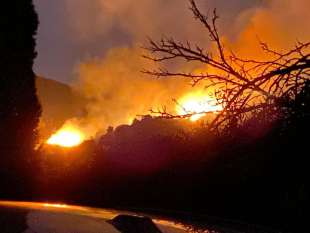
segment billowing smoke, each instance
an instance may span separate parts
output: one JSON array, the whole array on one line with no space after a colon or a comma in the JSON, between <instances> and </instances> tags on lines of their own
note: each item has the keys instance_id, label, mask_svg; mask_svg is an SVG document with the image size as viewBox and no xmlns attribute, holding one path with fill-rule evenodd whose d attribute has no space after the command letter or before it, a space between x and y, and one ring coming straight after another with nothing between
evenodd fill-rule
<instances>
[{"instance_id":1,"label":"billowing smoke","mask_svg":"<svg viewBox=\"0 0 310 233\"><path fill-rule=\"evenodd\" d=\"M90 3L83 0L65 0L67 9L70 9L69 19L72 30L78 38L83 41L91 40L99 35L107 35L111 38L115 39L121 35L115 32L117 30L129 36L128 42L133 44L140 43L144 40L146 36L155 37L159 37L163 35L174 35L179 38L183 38L201 40L205 39L207 35L198 33L200 26L191 21L192 17L191 13L188 9L189 5L187 0L157 0L153 1L147 0L95 0Z\"/></svg>"},{"instance_id":2,"label":"billowing smoke","mask_svg":"<svg viewBox=\"0 0 310 233\"><path fill-rule=\"evenodd\" d=\"M104 130L109 126L116 126L122 124L130 124L138 114L148 114L151 108L156 109L164 106L171 107L172 102L171 97L179 97L184 93L191 90L191 86L183 80L177 79L158 79L145 76L141 72L141 68L152 69L153 65L147 60L141 57L142 50L138 48L116 48L110 50L104 57L98 59L94 58L80 65L77 72L79 78L75 84L74 87L87 98L88 102L85 115L80 120L80 124L84 127L88 127L87 132L93 136L100 130Z\"/></svg>"},{"instance_id":3,"label":"billowing smoke","mask_svg":"<svg viewBox=\"0 0 310 233\"><path fill-rule=\"evenodd\" d=\"M68 19L73 38L81 43L90 44L94 42L100 51L97 38L106 38L101 41L102 45L123 39L118 45L113 45L98 55L83 58L75 68L76 74L73 86L89 100L85 114L76 120L87 129L88 133L93 136L100 131L104 131L107 127L130 123L136 115L148 113L149 109L165 106L174 108L172 98L178 99L192 90L186 81L178 79L160 80L143 75L140 71L144 69L152 69L155 65L141 57L142 51L139 47L144 43L147 36L158 39L164 35L170 35L182 41L188 40L206 47L209 47L208 35L201 25L192 17L187 0L96 0L92 1L78 0L64 0L68 14ZM227 46L243 56L259 58L264 57L259 48L258 38L267 43L275 49L283 49L292 47L297 40L305 41L310 39L309 23L310 19L309 11L310 5L310 0L241 0L229 1L223 0L217 1L196 0L202 11L209 12L216 6L221 17L219 26L220 32L226 40ZM191 69L196 67L175 64L173 69Z\"/></svg>"},{"instance_id":4,"label":"billowing smoke","mask_svg":"<svg viewBox=\"0 0 310 233\"><path fill-rule=\"evenodd\" d=\"M310 8L310 1L306 0L269 0L265 5L242 12L240 14L236 23L244 25L244 27L238 36L236 41L231 42L234 49L236 51L241 55L258 59L263 58L267 55L263 53L258 45L259 40L267 43L272 48L279 51L284 51L293 48L297 42L304 42L310 40L310 32L309 28L310 24L310 16L308 12Z\"/></svg>"}]
</instances>

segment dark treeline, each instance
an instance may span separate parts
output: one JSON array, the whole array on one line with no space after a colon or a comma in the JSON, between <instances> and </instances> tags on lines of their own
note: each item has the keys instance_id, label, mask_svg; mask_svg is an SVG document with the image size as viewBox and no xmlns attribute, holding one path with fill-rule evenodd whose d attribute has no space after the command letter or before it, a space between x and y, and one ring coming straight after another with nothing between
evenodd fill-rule
<instances>
[{"instance_id":1,"label":"dark treeline","mask_svg":"<svg viewBox=\"0 0 310 233\"><path fill-rule=\"evenodd\" d=\"M268 226L293 232L306 232L307 212L309 204L308 159L309 148L308 137L310 130L310 86L306 83L303 89L293 100L283 98L279 101L276 111L265 114L259 113L241 126L232 124L227 130L216 133L209 132L203 124L199 127L189 127L190 123L185 119L161 119L149 117L136 121L130 126L120 126L114 129L110 128L99 140L86 142L80 146L69 150L45 145L37 153L33 150L36 141L38 120L40 115L40 107L36 97L35 76L32 70L33 60L35 56L35 35L38 23L31 1L12 0L2 3L0 18L2 33L0 39L0 179L0 199L65 201L71 203L107 207L154 209L166 211L181 211L189 213L188 217L203 214Z\"/></svg>"},{"instance_id":2,"label":"dark treeline","mask_svg":"<svg viewBox=\"0 0 310 233\"><path fill-rule=\"evenodd\" d=\"M38 189L38 193L42 200L60 200L96 206L163 210L168 211L184 211L196 215L203 214L268 226L291 232L306 230L309 197L308 172L307 166L309 121L310 103L310 92L308 84L295 100L284 100L279 103L277 115L281 116L271 124L269 120L264 120L265 115L256 115L241 127L229 129L229 132L218 134L210 133L202 126L188 130L189 122L185 119L181 120L163 119L147 117L141 120L137 120L130 126L120 126L114 129L110 128L106 134L96 143L92 141L86 142L79 148L69 151L58 148L44 148L44 159L40 160L41 172Z\"/></svg>"}]
</instances>

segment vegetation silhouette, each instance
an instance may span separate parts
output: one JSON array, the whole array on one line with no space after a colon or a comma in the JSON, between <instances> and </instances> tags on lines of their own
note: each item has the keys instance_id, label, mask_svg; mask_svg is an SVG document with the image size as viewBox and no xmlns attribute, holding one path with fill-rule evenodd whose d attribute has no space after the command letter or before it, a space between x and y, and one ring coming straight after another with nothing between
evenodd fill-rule
<instances>
[{"instance_id":1,"label":"vegetation silhouette","mask_svg":"<svg viewBox=\"0 0 310 233\"><path fill-rule=\"evenodd\" d=\"M182 130L186 119L163 119L148 117L136 121L130 126L122 126L112 129L102 137L99 143L87 142L72 151L66 151L64 156L56 150L45 157L43 181L40 188L39 197L51 200L78 203L103 207L131 209L170 215L188 220L212 221L216 224L223 224L223 219L233 219L244 222L268 226L288 232L294 231L305 232L307 221L307 208L309 201L309 191L307 164L307 133L309 129L309 114L302 114L305 110L304 106L309 106L309 98L306 94L308 87L298 95L299 104L284 101L282 107L285 114L265 130L263 134L249 134L248 123L242 128L235 129L234 133L218 135L201 127L192 131ZM201 217L201 215L215 216L220 218ZM262 121L254 119L256 126ZM287 108L294 108L294 112L299 112L298 117L292 110Z\"/></svg>"},{"instance_id":2,"label":"vegetation silhouette","mask_svg":"<svg viewBox=\"0 0 310 233\"><path fill-rule=\"evenodd\" d=\"M187 126L189 114L174 115L166 111L152 111L161 117L146 116L140 120L135 120L131 126L125 125L110 129L96 142L87 142L80 148L81 152L72 152L69 168L55 173L48 157L44 162L45 177L49 177L43 184L45 192L42 196L93 205L108 207L130 208L153 212L170 214L187 219L195 218L216 224L224 224L223 219L234 219L244 222L269 226L285 231L306 232L307 222L307 209L309 205L309 190L307 166L309 121L309 110L310 98L309 80L310 65L308 49L310 43L299 43L292 49L285 53L279 53L269 48L267 44L261 43L262 49L272 55L270 60L258 61L239 58L236 54L227 52L218 35L216 24L218 17L215 10L211 19L200 12L194 0L190 0L191 8L195 16L205 27L217 49L217 56L211 56L205 49L186 43L181 43L172 38L164 38L158 42L151 40L148 49L154 56L145 56L149 59L158 62L180 58L186 61L199 61L220 71L216 73L175 73L163 68L151 71L145 70L144 73L162 77L178 76L190 78L194 83L206 81L208 86L218 86L221 90L216 93L219 103L225 106L224 111L215 116L211 124L203 124L199 127L193 128ZM79 159L84 157L84 163ZM220 218L210 218L215 215ZM80 155L73 159L74 155Z\"/></svg>"},{"instance_id":3,"label":"vegetation silhouette","mask_svg":"<svg viewBox=\"0 0 310 233\"><path fill-rule=\"evenodd\" d=\"M163 65L156 70L143 70L143 73L163 78L172 77L178 77L190 79L193 85L203 82L206 89L215 90L214 95L217 100L217 104L223 106L223 110L213 119L209 125L209 130L218 130L228 126L242 124L258 112L268 112L278 106L277 103L280 99L286 98L290 98L294 99L303 88L309 77L310 59L310 51L309 53L310 42L297 42L295 47L284 52L279 52L272 49L265 42L260 42L261 49L268 56L263 60L258 60L239 57L238 53L226 47L218 31L217 24L219 17L215 8L212 15L207 15L201 12L197 5L195 0L189 0L190 8L195 19L204 26L205 32L209 34L210 48L206 49L189 41L182 42L172 37L163 37L159 42L149 38L149 45L145 46L147 54L143 57ZM199 63L204 67L204 71L194 72L173 71L165 67L165 63L170 62L176 62L180 60L184 62ZM180 115L174 115L170 113L165 109L157 111L152 111L152 113L159 114L163 117L172 118L188 117L191 113ZM272 113L268 117L272 119Z\"/></svg>"},{"instance_id":4,"label":"vegetation silhouette","mask_svg":"<svg viewBox=\"0 0 310 233\"><path fill-rule=\"evenodd\" d=\"M309 148L307 135L310 129L310 110L309 55L305 55L308 43L300 44L294 49L285 54L273 54L280 60L263 62L243 60L236 57L230 57L235 62L248 63L261 67L269 67L265 73L258 73L253 80L247 80L239 74L248 70L235 70L226 59L215 25L217 17L215 12L210 24L207 17L201 14L194 1L190 1L194 15L207 27L220 52L219 61L205 55L199 47L196 59L203 57L206 63L220 62L218 67L234 73L224 77L205 74L196 77L191 74L172 74L168 70L144 71L153 75L164 76L178 75L187 76L195 81L199 81L210 78L222 82L233 82L230 88L222 90L226 107L222 114L217 115L213 124L202 124L198 127L187 127L191 123L183 116L174 116L167 112L161 112L163 117L146 116L130 125L124 125L108 129L107 133L96 140L88 140L78 147L70 149L47 145L41 146L37 154L33 151L37 135L36 130L40 114L40 106L37 99L34 83L35 76L32 70L35 42L34 37L38 23L32 2L15 0L3 4L5 11L0 16L0 25L5 33L0 38L0 139L1 164L0 171L1 198L59 201L105 207L140 210L192 221L197 220L216 225L225 225L232 229L239 225L234 222L229 223L223 219L233 219L243 222L269 226L283 231L296 232L306 232L309 202L308 161ZM163 59L171 59L182 54L176 52L185 50L192 53L190 45L164 39L159 44L151 40L151 51L164 53ZM261 82L267 83L271 80L271 86L275 81L275 89L265 90L260 86ZM260 100L258 105L251 102L253 90ZM283 80L297 80L297 82L282 83ZM272 52L266 45L262 44L264 50ZM186 54L185 59L193 59ZM251 114L244 116L246 112Z\"/></svg>"},{"instance_id":5,"label":"vegetation silhouette","mask_svg":"<svg viewBox=\"0 0 310 233\"><path fill-rule=\"evenodd\" d=\"M33 154L34 148L37 142L37 128L41 111L40 105L36 95L35 80L35 75L32 68L34 59L36 57L35 46L35 37L38 24L38 19L31 0L23 1L14 0L2 2L2 12L0 16L0 24L2 31L0 39L0 140L0 154L1 166L0 170L1 174L0 183L2 192L1 196L8 197L12 194L16 195L19 191L20 195L28 194L24 190L25 186L27 187L25 175L29 174L30 169L26 164L30 165Z\"/></svg>"}]
</instances>

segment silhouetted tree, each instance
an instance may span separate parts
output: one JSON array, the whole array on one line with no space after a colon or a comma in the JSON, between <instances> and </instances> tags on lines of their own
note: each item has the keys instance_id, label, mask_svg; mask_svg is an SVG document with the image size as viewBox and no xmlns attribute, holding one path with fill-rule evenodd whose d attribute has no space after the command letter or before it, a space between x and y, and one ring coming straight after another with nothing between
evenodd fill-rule
<instances>
[{"instance_id":1,"label":"silhouetted tree","mask_svg":"<svg viewBox=\"0 0 310 233\"><path fill-rule=\"evenodd\" d=\"M11 199L13 194L29 193L18 189L24 190L23 184L27 185L25 178L26 174L30 175L30 171L35 169L30 169L26 172L26 166L29 162L37 139L37 130L41 109L36 93L35 80L35 75L33 71L33 63L36 56L35 47L35 36L38 24L38 18L33 5L32 0L12 0L1 2L0 26L1 30L0 43L0 162L0 173L1 196L8 191Z\"/></svg>"},{"instance_id":2,"label":"silhouetted tree","mask_svg":"<svg viewBox=\"0 0 310 233\"><path fill-rule=\"evenodd\" d=\"M0 39L0 140L1 156L5 156L6 151L19 150L23 151L33 149L36 141L37 131L37 127L41 111L39 102L36 95L35 80L35 75L32 68L34 59L36 57L35 46L35 36L38 24L38 19L31 0L13 0L1 3L0 26L2 31Z\"/></svg>"},{"instance_id":3,"label":"silhouetted tree","mask_svg":"<svg viewBox=\"0 0 310 233\"><path fill-rule=\"evenodd\" d=\"M149 40L149 46L145 48L150 54L143 57L159 63L179 59L188 62L198 62L207 67L206 71L199 73L177 72L162 68L155 70L145 70L144 73L160 77L170 77L172 76L190 78L194 85L204 80L206 84L206 88L211 87L215 88L215 96L224 109L220 113L216 115L210 125L210 129L218 129L219 127L240 124L259 111L269 111L271 107L276 107L279 100L284 97L288 97L294 99L304 86L310 75L310 51L309 53L310 42L304 43L298 42L296 47L286 52L278 52L268 47L266 43L260 43L262 49L270 57L264 61L239 58L236 53L227 49L222 41L217 28L218 15L215 9L212 16L204 15L199 9L195 0L189 0L190 4L190 8L194 16L205 28L209 36L210 41L215 49L210 51L188 41L184 43L178 41L173 38L163 38L159 41ZM187 117L193 113L177 116L163 110L152 113L160 114L164 117L171 118Z\"/></svg>"}]
</instances>

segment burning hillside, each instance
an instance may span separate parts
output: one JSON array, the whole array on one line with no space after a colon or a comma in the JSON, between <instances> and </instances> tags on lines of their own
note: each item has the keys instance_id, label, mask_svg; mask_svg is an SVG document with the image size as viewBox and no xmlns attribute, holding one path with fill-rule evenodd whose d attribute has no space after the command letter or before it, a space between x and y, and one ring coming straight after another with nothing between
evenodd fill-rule
<instances>
[{"instance_id":1,"label":"burning hillside","mask_svg":"<svg viewBox=\"0 0 310 233\"><path fill-rule=\"evenodd\" d=\"M213 97L209 95L206 95L206 93L202 91L197 91L199 92L195 92L189 93L182 97L180 100L176 101L176 113L181 116L188 115L189 115L189 119L194 122L204 117L209 113L215 114L223 109L223 106L217 102L217 100Z\"/></svg>"},{"instance_id":2,"label":"burning hillside","mask_svg":"<svg viewBox=\"0 0 310 233\"><path fill-rule=\"evenodd\" d=\"M94 12L85 12L84 2L67 2L66 7L74 9L68 20L75 37L69 38L78 41L92 41L100 35L107 37L113 41L116 37L111 27L107 27L106 20L101 16L105 15L111 22L119 22L120 31L131 39L123 44L117 44L103 51L97 49L100 53L81 58L75 68L74 78L70 85L74 92L83 97L83 110L66 117L65 121L56 126L49 122L43 122L43 126L51 129L55 133L52 141L56 140L55 136L75 138L74 141L80 141L103 134L109 126L116 127L123 124L130 124L137 115L146 115L150 113L150 109L157 110L166 109L168 113L188 117L193 122L207 117L207 112L216 113L220 112L224 107L208 94L216 92L215 88L206 88L206 83L197 84L193 88L191 80L183 79L177 77L158 79L142 74L140 70L152 70L156 68L153 63L140 56L146 52L140 49L140 45L147 35L157 38L163 34L170 35L183 41L192 41L213 52L215 48L207 42L207 33L204 33L198 23L193 20L190 12L187 7L188 1L181 2L174 0L164 7L161 1L151 2L140 0L138 8L132 6L130 1L117 1L108 3L100 0L96 0L94 4L98 6ZM307 25L308 19L303 9L308 9L309 2L304 0L298 0L298 4L291 0L287 1L272 0L268 2L242 5L238 11L231 9L220 1L216 2L210 1L208 9L218 6L220 16L228 17L231 21L224 20L219 23L224 34L219 40L224 41L228 50L232 49L242 56L257 59L262 59L266 58L259 47L257 36L280 51L296 42L296 38L304 41L308 36ZM189 62L184 64L177 61L172 64L164 64L169 68L179 72L199 74L212 71L211 67ZM70 134L63 134L63 129L67 123L74 121L74 127L82 133L83 137L78 136L78 140ZM51 111L52 105L43 103L43 116L46 112L56 118L68 109L64 106L59 109ZM163 13L164 21L157 17L151 17L152 23L141 20L145 15L144 11L153 16ZM198 6L204 11L205 4L201 1L197 1ZM76 24L75 18L80 18L83 24ZM96 19L96 28L91 23L92 19ZM174 21L176 17L169 17L172 15L177 16L178 22ZM180 8L170 7L176 5L180 4ZM287 23L287 18L295 19ZM266 19L270 19L266 24Z\"/></svg>"},{"instance_id":3,"label":"burning hillside","mask_svg":"<svg viewBox=\"0 0 310 233\"><path fill-rule=\"evenodd\" d=\"M47 144L52 145L56 145L64 147L72 147L77 146L82 143L85 139L85 137L84 133L79 130L76 126L69 123L67 123L47 140Z\"/></svg>"},{"instance_id":4,"label":"burning hillside","mask_svg":"<svg viewBox=\"0 0 310 233\"><path fill-rule=\"evenodd\" d=\"M176 114L182 118L187 119L193 122L200 120L206 120L209 118L206 118L209 112L209 116L218 112L222 110L222 106L219 105L215 99L207 95L200 91L187 94L177 101L175 101L175 110ZM95 136L89 132L86 128L81 127L80 123L76 120L69 120L59 129L53 134L50 137L46 142L47 144L52 145L57 145L63 147L72 147L80 145L84 141Z\"/></svg>"}]
</instances>

